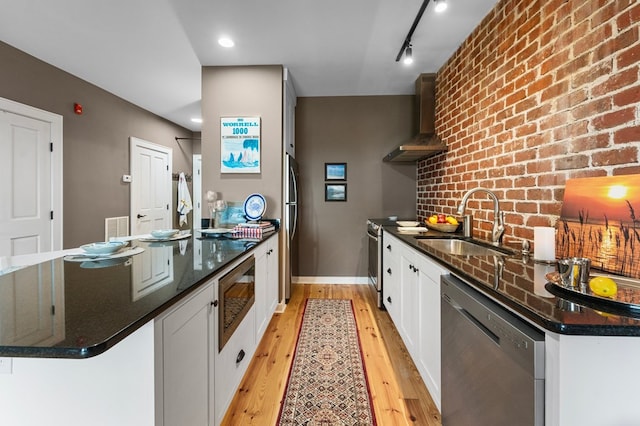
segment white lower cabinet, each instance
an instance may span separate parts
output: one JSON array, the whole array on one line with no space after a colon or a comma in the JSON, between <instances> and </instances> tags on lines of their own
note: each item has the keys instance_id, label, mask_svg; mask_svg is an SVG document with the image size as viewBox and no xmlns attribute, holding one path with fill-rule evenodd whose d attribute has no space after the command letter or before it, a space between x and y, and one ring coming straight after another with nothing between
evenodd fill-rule
<instances>
[{"instance_id":1,"label":"white lower cabinet","mask_svg":"<svg viewBox=\"0 0 640 426\"><path fill-rule=\"evenodd\" d=\"M441 390L440 317L440 276L448 271L429 258L392 235L383 233L383 260L384 270L383 293L386 307L403 341L436 405L440 409ZM391 297L392 303L387 303L387 297Z\"/></svg>"},{"instance_id":2,"label":"white lower cabinet","mask_svg":"<svg viewBox=\"0 0 640 426\"><path fill-rule=\"evenodd\" d=\"M400 278L401 274L400 269L400 252L401 248L404 244L398 239L387 233L383 233L383 239L382 258L383 266L382 270L383 288L383 303L394 323L398 324L400 321Z\"/></svg>"},{"instance_id":3,"label":"white lower cabinet","mask_svg":"<svg viewBox=\"0 0 640 426\"><path fill-rule=\"evenodd\" d=\"M215 280L212 280L202 289L165 315L156 320L156 345L161 345L156 350L156 373L158 377L156 389L156 426L199 425L205 426L211 424L210 411L210 403L214 400L213 377L213 352L217 346L213 340L214 336L215 318L213 307Z\"/></svg>"},{"instance_id":4,"label":"white lower cabinet","mask_svg":"<svg viewBox=\"0 0 640 426\"><path fill-rule=\"evenodd\" d=\"M254 353L256 348L255 321L255 314L256 310L254 306L248 313L220 352L216 353L215 368L215 425L220 424ZM215 348L219 347L216 343Z\"/></svg>"},{"instance_id":5,"label":"white lower cabinet","mask_svg":"<svg viewBox=\"0 0 640 426\"><path fill-rule=\"evenodd\" d=\"M278 303L278 239L276 234L213 278L194 293L156 318L154 323L155 365L155 426L207 426L220 424L250 362ZM219 351L219 318L220 304L218 298L219 279L250 256L255 256L255 301L222 349Z\"/></svg>"},{"instance_id":6,"label":"white lower cabinet","mask_svg":"<svg viewBox=\"0 0 640 426\"><path fill-rule=\"evenodd\" d=\"M255 251L255 263L256 273L255 293L256 301L256 329L258 335L262 335L266 329L277 306L278 302L278 286L279 282L278 259L278 239L273 235L269 240L260 246Z\"/></svg>"},{"instance_id":7,"label":"white lower cabinet","mask_svg":"<svg viewBox=\"0 0 640 426\"><path fill-rule=\"evenodd\" d=\"M418 349L414 360L423 380L439 410L441 410L441 341L440 276L448 272L433 261L423 256L419 265L420 273L419 293L418 298L419 302L418 317Z\"/></svg>"},{"instance_id":8,"label":"white lower cabinet","mask_svg":"<svg viewBox=\"0 0 640 426\"><path fill-rule=\"evenodd\" d=\"M405 245L403 245L401 251L400 266L401 277L400 290L400 304L401 308L400 323L396 325L408 351L415 361L418 349L419 331L419 322L418 322L420 306L419 293L422 284L420 281L421 276L420 272L419 255Z\"/></svg>"}]
</instances>

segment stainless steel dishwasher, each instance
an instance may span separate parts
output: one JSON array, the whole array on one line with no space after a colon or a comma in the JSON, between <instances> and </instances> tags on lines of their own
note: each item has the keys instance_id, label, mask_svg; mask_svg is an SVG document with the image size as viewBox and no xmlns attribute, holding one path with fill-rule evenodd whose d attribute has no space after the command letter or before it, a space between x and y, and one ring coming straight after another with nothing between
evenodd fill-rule
<instances>
[{"instance_id":1,"label":"stainless steel dishwasher","mask_svg":"<svg viewBox=\"0 0 640 426\"><path fill-rule=\"evenodd\" d=\"M441 279L442 399L442 426L507 426L544 425L544 334L534 328L456 277L444 274Z\"/></svg>"}]
</instances>

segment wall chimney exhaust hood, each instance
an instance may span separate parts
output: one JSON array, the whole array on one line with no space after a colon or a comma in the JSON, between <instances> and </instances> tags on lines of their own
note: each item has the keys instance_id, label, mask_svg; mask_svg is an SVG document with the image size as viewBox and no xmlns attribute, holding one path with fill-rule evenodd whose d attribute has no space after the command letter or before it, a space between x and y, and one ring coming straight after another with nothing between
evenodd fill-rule
<instances>
[{"instance_id":1,"label":"wall chimney exhaust hood","mask_svg":"<svg viewBox=\"0 0 640 426\"><path fill-rule=\"evenodd\" d=\"M414 127L416 136L410 141L399 146L384 157L383 161L390 162L414 162L437 154L446 151L446 146L443 145L440 139L435 133L435 94L436 74L430 74L424 73L419 76L416 81L416 115L414 123Z\"/></svg>"}]
</instances>

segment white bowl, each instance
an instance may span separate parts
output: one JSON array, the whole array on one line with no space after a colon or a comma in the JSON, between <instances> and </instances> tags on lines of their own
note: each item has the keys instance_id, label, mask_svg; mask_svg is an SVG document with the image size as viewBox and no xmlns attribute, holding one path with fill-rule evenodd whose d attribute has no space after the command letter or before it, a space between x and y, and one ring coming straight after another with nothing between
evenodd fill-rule
<instances>
[{"instance_id":1,"label":"white bowl","mask_svg":"<svg viewBox=\"0 0 640 426\"><path fill-rule=\"evenodd\" d=\"M420 225L420 222L416 221L397 221L396 223L401 227L416 227Z\"/></svg>"},{"instance_id":2,"label":"white bowl","mask_svg":"<svg viewBox=\"0 0 640 426\"><path fill-rule=\"evenodd\" d=\"M104 255L112 254L123 248L126 244L125 242L116 241L112 242L97 242L83 245L79 247L89 254Z\"/></svg>"},{"instance_id":3,"label":"white bowl","mask_svg":"<svg viewBox=\"0 0 640 426\"><path fill-rule=\"evenodd\" d=\"M155 230L151 231L151 235L155 238L170 238L176 235L179 231L180 230L174 229L168 229L164 230Z\"/></svg>"}]
</instances>

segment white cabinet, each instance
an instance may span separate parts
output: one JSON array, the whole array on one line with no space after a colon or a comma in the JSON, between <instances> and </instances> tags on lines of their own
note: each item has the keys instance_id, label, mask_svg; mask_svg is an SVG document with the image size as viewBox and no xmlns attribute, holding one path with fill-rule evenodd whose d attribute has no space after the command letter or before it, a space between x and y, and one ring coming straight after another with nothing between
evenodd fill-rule
<instances>
[{"instance_id":1,"label":"white cabinet","mask_svg":"<svg viewBox=\"0 0 640 426\"><path fill-rule=\"evenodd\" d=\"M395 324L400 323L400 278L401 274L400 269L400 252L401 248L404 244L400 240L386 232L383 232L382 262L383 262L382 274L383 284L383 301L384 305Z\"/></svg>"},{"instance_id":2,"label":"white cabinet","mask_svg":"<svg viewBox=\"0 0 640 426\"><path fill-rule=\"evenodd\" d=\"M383 233L383 291L385 306L422 377L436 405L440 408L441 389L440 342L440 276L448 272L431 259L390 234Z\"/></svg>"},{"instance_id":3,"label":"white cabinet","mask_svg":"<svg viewBox=\"0 0 640 426\"><path fill-rule=\"evenodd\" d=\"M283 102L284 107L283 116L283 135L284 151L288 154L295 158L295 110L297 99L295 90L289 69L285 68L283 77L284 81Z\"/></svg>"},{"instance_id":4,"label":"white cabinet","mask_svg":"<svg viewBox=\"0 0 640 426\"><path fill-rule=\"evenodd\" d=\"M278 239L276 234L257 246L255 250L235 262L208 282L203 287L155 319L156 426L207 425L220 424L250 362L278 303ZM220 305L218 293L221 279L245 260L255 256L255 301L222 349L219 351L219 323Z\"/></svg>"},{"instance_id":5,"label":"white cabinet","mask_svg":"<svg viewBox=\"0 0 640 426\"><path fill-rule=\"evenodd\" d=\"M420 279L420 270L419 257L421 256L403 244L401 251L400 264L400 275L401 279L400 290L400 304L401 308L400 321L396 326L399 328L399 332L411 356L415 359L418 350L419 328L418 320L420 307L418 295L421 284Z\"/></svg>"},{"instance_id":6,"label":"white cabinet","mask_svg":"<svg viewBox=\"0 0 640 426\"><path fill-rule=\"evenodd\" d=\"M161 347L156 351L157 363L162 379L158 381L156 392L156 426L200 425L211 425L209 406L214 399L213 380L213 352L216 346L214 340L215 317L213 307L215 282L213 279L194 295L180 303L167 314L156 319L156 343Z\"/></svg>"},{"instance_id":7,"label":"white cabinet","mask_svg":"<svg viewBox=\"0 0 640 426\"><path fill-rule=\"evenodd\" d=\"M256 346L255 323L255 316L256 310L254 306L247 314L231 337L225 344L222 351L216 353L215 370L215 424L218 425L223 419L227 409L233 398L245 372L255 351ZM216 343L215 348L219 347Z\"/></svg>"},{"instance_id":8,"label":"white cabinet","mask_svg":"<svg viewBox=\"0 0 640 426\"><path fill-rule=\"evenodd\" d=\"M256 307L256 332L257 336L262 336L275 310L278 303L278 286L279 282L278 259L278 242L277 235L274 235L256 249L255 253L256 265L255 301Z\"/></svg>"},{"instance_id":9,"label":"white cabinet","mask_svg":"<svg viewBox=\"0 0 640 426\"><path fill-rule=\"evenodd\" d=\"M441 342L440 289L440 276L448 272L429 258L422 256L419 263L420 274L418 300L418 345L416 357L414 360L423 380L439 410L441 409Z\"/></svg>"}]
</instances>

